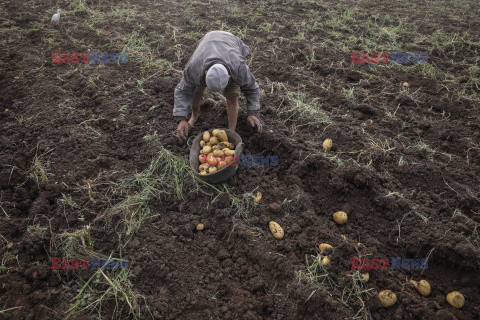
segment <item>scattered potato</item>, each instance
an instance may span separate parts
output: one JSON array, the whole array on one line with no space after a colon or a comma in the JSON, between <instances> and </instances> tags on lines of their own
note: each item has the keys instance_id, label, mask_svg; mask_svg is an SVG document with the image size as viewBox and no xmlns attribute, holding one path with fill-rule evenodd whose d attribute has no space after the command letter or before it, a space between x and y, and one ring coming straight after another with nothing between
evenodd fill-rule
<instances>
[{"instance_id":1,"label":"scattered potato","mask_svg":"<svg viewBox=\"0 0 480 320\"><path fill-rule=\"evenodd\" d=\"M403 85L403 87L408 88L409 87L409 83L408 82L404 82Z\"/></svg>"},{"instance_id":2,"label":"scattered potato","mask_svg":"<svg viewBox=\"0 0 480 320\"><path fill-rule=\"evenodd\" d=\"M221 150L213 150L213 155L217 157L222 157L224 156L224 152Z\"/></svg>"},{"instance_id":3,"label":"scattered potato","mask_svg":"<svg viewBox=\"0 0 480 320\"><path fill-rule=\"evenodd\" d=\"M325 256L321 261L322 265L326 266L330 264L331 260L327 257L329 256Z\"/></svg>"},{"instance_id":4,"label":"scattered potato","mask_svg":"<svg viewBox=\"0 0 480 320\"><path fill-rule=\"evenodd\" d=\"M203 139L206 143L207 142L209 141L211 136L209 132L207 131L206 130L203 134Z\"/></svg>"},{"instance_id":5,"label":"scattered potato","mask_svg":"<svg viewBox=\"0 0 480 320\"><path fill-rule=\"evenodd\" d=\"M368 272L366 273L362 273L361 276L362 281L366 283L367 282L369 281L369 274Z\"/></svg>"},{"instance_id":6,"label":"scattered potato","mask_svg":"<svg viewBox=\"0 0 480 320\"><path fill-rule=\"evenodd\" d=\"M418 283L416 281L412 280L410 280L409 283L410 283L416 288L418 288Z\"/></svg>"},{"instance_id":7,"label":"scattered potato","mask_svg":"<svg viewBox=\"0 0 480 320\"><path fill-rule=\"evenodd\" d=\"M330 151L331 147L332 149L333 143L331 139L325 139L323 143L323 147L324 151Z\"/></svg>"},{"instance_id":8,"label":"scattered potato","mask_svg":"<svg viewBox=\"0 0 480 320\"><path fill-rule=\"evenodd\" d=\"M338 211L333 214L333 218L336 223L341 225L347 222L348 218L348 217L346 213L342 211Z\"/></svg>"},{"instance_id":9,"label":"scattered potato","mask_svg":"<svg viewBox=\"0 0 480 320\"><path fill-rule=\"evenodd\" d=\"M273 236L277 239L282 239L284 235L284 232L282 227L277 223L273 221L272 220L269 224L269 228Z\"/></svg>"},{"instance_id":10,"label":"scattered potato","mask_svg":"<svg viewBox=\"0 0 480 320\"><path fill-rule=\"evenodd\" d=\"M319 250L322 252L327 250L333 248L330 244L325 243L321 243L320 245L319 243Z\"/></svg>"},{"instance_id":11,"label":"scattered potato","mask_svg":"<svg viewBox=\"0 0 480 320\"><path fill-rule=\"evenodd\" d=\"M204 228L204 224L200 223L196 226L196 230L198 231L202 231Z\"/></svg>"},{"instance_id":12,"label":"scattered potato","mask_svg":"<svg viewBox=\"0 0 480 320\"><path fill-rule=\"evenodd\" d=\"M382 290L378 295L380 301L382 306L386 308L391 306L395 304L397 300L396 294L389 290Z\"/></svg>"},{"instance_id":13,"label":"scattered potato","mask_svg":"<svg viewBox=\"0 0 480 320\"><path fill-rule=\"evenodd\" d=\"M416 287L420 294L424 296L428 296L429 295L431 291L431 287L429 283L425 280L420 280L417 286L418 287Z\"/></svg>"},{"instance_id":14,"label":"scattered potato","mask_svg":"<svg viewBox=\"0 0 480 320\"><path fill-rule=\"evenodd\" d=\"M253 202L256 203L260 202L260 201L262 198L262 194L261 192L257 192L257 195L254 197Z\"/></svg>"},{"instance_id":15,"label":"scattered potato","mask_svg":"<svg viewBox=\"0 0 480 320\"><path fill-rule=\"evenodd\" d=\"M456 308L462 308L465 302L465 298L464 297L460 292L454 291L453 291L446 296L446 298L450 305L451 305Z\"/></svg>"}]
</instances>

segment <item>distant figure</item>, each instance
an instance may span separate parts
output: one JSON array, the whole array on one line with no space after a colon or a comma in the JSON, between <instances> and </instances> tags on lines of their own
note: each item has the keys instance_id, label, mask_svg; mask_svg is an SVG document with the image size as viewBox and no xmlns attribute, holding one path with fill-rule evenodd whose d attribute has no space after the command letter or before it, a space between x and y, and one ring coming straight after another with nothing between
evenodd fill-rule
<instances>
[{"instance_id":1,"label":"distant figure","mask_svg":"<svg viewBox=\"0 0 480 320\"><path fill-rule=\"evenodd\" d=\"M60 13L61 11L62 10L58 9L56 14L53 15L51 21L51 23L58 23L60 18Z\"/></svg>"}]
</instances>

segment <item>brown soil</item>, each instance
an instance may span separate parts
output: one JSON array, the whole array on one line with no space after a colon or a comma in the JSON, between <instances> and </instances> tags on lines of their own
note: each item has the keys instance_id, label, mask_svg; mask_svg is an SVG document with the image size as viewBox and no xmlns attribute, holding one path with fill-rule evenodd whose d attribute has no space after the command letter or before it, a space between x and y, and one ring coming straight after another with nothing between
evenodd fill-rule
<instances>
[{"instance_id":1,"label":"brown soil","mask_svg":"<svg viewBox=\"0 0 480 320\"><path fill-rule=\"evenodd\" d=\"M168 198L151 208L157 216L144 225L123 251L123 257L129 260L134 288L146 298L155 319L342 319L354 317L356 311L340 302L345 274L350 271L351 257L361 254L374 258L400 257L418 259L429 257L428 270L371 270L368 286L376 291L389 289L397 293L398 303L389 309L382 308L374 295L366 302L374 319L480 319L480 244L473 241L472 233L479 224L480 127L478 106L464 99L447 100L447 93L438 81L383 67L371 72L377 77L364 83L356 70L368 70L368 65L330 64L339 60L338 51L316 47L317 60L313 63L304 56L311 44L294 40L285 43L261 30L251 30L246 43L257 47L251 68L264 91L260 116L265 123L265 133L257 134L247 127L242 108L237 131L245 142L245 154L279 155L279 166L270 169L241 167L228 184L239 194L257 189L263 192L262 204L254 210L249 220L233 219L228 197L218 197L206 210L207 198L191 195L186 203ZM58 279L51 269L50 256L60 255L52 243L52 235L92 224L95 250L107 254L116 248L118 237L113 226L98 218L112 203L108 191L111 184L146 168L157 150L142 137L157 130L163 145L176 154L187 157L189 149L177 143L172 115L173 91L180 78L173 69L145 72L133 57L124 65L74 65L50 63L51 53L42 39L53 34L47 26L33 30L33 26L51 6L48 1L40 1L38 11L18 1L6 0L2 5L4 12L17 28L25 29L22 38L2 33L0 83L0 187L1 191L0 230L0 254L10 253L19 258L8 262L0 275L0 308L24 307L10 313L12 319L62 319L78 287L62 287L62 280L73 279L73 271ZM305 85L309 98L318 97L334 123L317 128L292 126L281 122L274 112L285 100L267 87L267 79ZM337 275L340 287L322 291L297 281L294 272L305 268L305 255L316 254L319 242L331 243L335 248L328 270ZM89 29L74 29L73 35L65 30L86 18L81 15L70 15L58 28L63 41L53 47L64 52L84 52L88 50L71 39L88 39L99 48L116 42ZM201 119L191 135L216 127L226 127L226 114L208 102L202 109ZM297 4L294 12L284 14L282 37L292 39L298 33L288 21L311 9L322 10L322 4ZM50 162L48 182L29 180L29 170L36 157ZM433 293L426 299L405 284L411 278L429 280ZM446 293L456 290L465 294L467 304L461 309L453 309L445 300ZM341 90L349 84L365 90L357 104L345 99ZM318 150L325 138L333 139L332 157L336 153L343 164L339 166ZM285 229L285 239L278 241L270 235L267 224L273 219ZM173 40L167 36L160 58L176 61ZM83 221L78 219L79 211L61 205L62 194L69 195L82 209ZM334 223L330 214L339 210L349 213L349 221L341 227ZM185 54L176 67L181 69L194 49L194 40L184 40ZM161 12L170 5L139 0L135 3ZM170 12L171 22L188 29L190 24L182 15ZM412 100L401 86L407 80L413 90L421 89L418 100ZM198 5L197 20L207 23L211 8ZM245 26L245 18L229 18L218 13L232 28ZM395 149L385 153L369 144L370 137ZM147 32L169 32L166 25L149 22ZM435 152L410 147L420 141L433 148ZM438 57L431 56L438 68L450 67ZM134 79L148 78L140 92ZM32 54L45 63L42 69L37 69ZM452 217L456 208L470 219ZM207 226L201 233L194 229L199 221ZM385 111L394 112L399 104L394 120L385 116ZM119 111L122 102L129 101L128 111ZM237 6L256 6L254 2L237 2ZM115 27L132 28L131 21ZM110 52L120 52L122 47L112 47ZM91 319L86 313L75 319ZM449 69L458 76L462 70ZM419 215L430 218L425 224ZM275 47L275 56L267 49ZM282 202L292 200L288 208ZM331 84L331 91L321 89ZM95 79L96 87L87 79ZM91 270L83 274L87 280Z\"/></svg>"}]
</instances>

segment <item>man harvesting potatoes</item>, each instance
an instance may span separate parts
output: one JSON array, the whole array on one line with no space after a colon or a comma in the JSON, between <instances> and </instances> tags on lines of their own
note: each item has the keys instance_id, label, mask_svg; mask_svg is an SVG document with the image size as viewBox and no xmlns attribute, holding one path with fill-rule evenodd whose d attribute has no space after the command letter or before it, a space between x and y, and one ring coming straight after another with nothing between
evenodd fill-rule
<instances>
[{"instance_id":1,"label":"man harvesting potatoes","mask_svg":"<svg viewBox=\"0 0 480 320\"><path fill-rule=\"evenodd\" d=\"M260 107L259 98L260 88L245 61L250 51L249 47L242 42L239 38L230 33L221 31L211 31L201 39L195 51L186 66L181 81L177 86L174 93L174 107L173 114L178 121L177 136L180 141L184 141L188 135L188 128L189 124L193 126L198 120L204 92L206 88L214 92L222 92L227 101L228 128L235 131L238 115L238 98L241 90L247 99L247 122L261 132L262 126L256 115ZM187 123L188 109L191 105L192 109L191 117Z\"/></svg>"}]
</instances>

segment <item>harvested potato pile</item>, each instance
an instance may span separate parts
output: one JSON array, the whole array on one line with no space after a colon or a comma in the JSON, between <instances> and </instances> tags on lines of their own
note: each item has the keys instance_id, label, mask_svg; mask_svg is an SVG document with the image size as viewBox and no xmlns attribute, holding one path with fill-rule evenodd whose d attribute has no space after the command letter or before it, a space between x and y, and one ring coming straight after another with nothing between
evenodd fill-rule
<instances>
[{"instance_id":1,"label":"harvested potato pile","mask_svg":"<svg viewBox=\"0 0 480 320\"><path fill-rule=\"evenodd\" d=\"M228 166L234 159L235 149L235 145L228 141L228 137L225 131L226 130L214 129L210 135L210 131L205 131L203 135L203 140L200 141L200 146L201 148L199 158L200 163L199 170L199 174L204 175L214 173Z\"/></svg>"}]
</instances>

